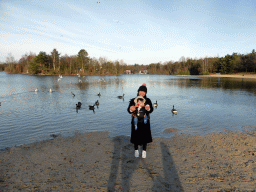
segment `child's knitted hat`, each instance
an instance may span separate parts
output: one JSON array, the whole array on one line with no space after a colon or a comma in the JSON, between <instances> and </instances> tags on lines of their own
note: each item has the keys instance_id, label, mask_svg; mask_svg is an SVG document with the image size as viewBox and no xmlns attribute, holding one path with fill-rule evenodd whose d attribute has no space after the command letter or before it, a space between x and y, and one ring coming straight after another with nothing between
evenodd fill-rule
<instances>
[{"instance_id":1,"label":"child's knitted hat","mask_svg":"<svg viewBox=\"0 0 256 192\"><path fill-rule=\"evenodd\" d=\"M134 102L136 105L139 99L143 101L144 104L146 101L142 96L139 96L134 99Z\"/></svg>"}]
</instances>

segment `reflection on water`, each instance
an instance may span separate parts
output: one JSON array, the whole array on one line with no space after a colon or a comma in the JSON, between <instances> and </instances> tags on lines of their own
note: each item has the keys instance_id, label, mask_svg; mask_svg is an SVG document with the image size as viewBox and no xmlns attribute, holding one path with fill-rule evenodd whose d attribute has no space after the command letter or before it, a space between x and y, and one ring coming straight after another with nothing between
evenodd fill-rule
<instances>
[{"instance_id":1,"label":"reflection on water","mask_svg":"<svg viewBox=\"0 0 256 192\"><path fill-rule=\"evenodd\" d=\"M240 91L240 90L252 93L255 95L256 94L255 87L256 80L254 79L249 79L229 78L207 78L201 77L203 78L190 77L186 77L188 78L175 79L175 83L173 78L169 80L171 81L167 81L165 85L170 86L174 84L174 82L177 86L184 87L188 87L207 88L222 89L226 90L226 89L235 91L236 90Z\"/></svg>"},{"instance_id":2,"label":"reflection on water","mask_svg":"<svg viewBox=\"0 0 256 192\"><path fill-rule=\"evenodd\" d=\"M198 134L203 135L213 132L217 132L229 130L242 131L242 127L249 126L254 127L256 124L255 116L256 108L255 96L256 90L255 85L256 81L251 79L211 78L187 77L180 77L165 75L132 75L110 76L64 76L60 80L58 76L42 76L10 75L0 72L0 116L1 120L0 129L0 149L3 148L52 138L51 135L66 136L70 136L76 133L81 133L91 131L108 131L111 136L125 135L130 136L130 124L131 116L127 113L127 109L130 99L136 96L138 87L143 83L146 83L148 88L148 96L154 104L157 100L158 106L151 115L151 127L153 137L163 136L169 137L176 133L189 134ZM174 116L171 111L173 104L179 113ZM163 131L167 129L176 130L175 132L167 133ZM77 109L76 104L81 101L81 107ZM119 99L118 96L125 94L124 99ZM94 106L94 110L90 110L90 105ZM37 87L39 92L34 92ZM98 105L94 104L98 101Z\"/></svg>"}]
</instances>

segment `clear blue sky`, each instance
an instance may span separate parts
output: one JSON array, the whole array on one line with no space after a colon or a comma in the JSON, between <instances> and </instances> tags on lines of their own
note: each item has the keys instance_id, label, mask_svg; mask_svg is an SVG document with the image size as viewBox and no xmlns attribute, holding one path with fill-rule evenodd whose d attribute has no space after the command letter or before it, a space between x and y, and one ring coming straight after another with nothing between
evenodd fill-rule
<instances>
[{"instance_id":1,"label":"clear blue sky","mask_svg":"<svg viewBox=\"0 0 256 192\"><path fill-rule=\"evenodd\" d=\"M55 47L63 55L76 55L81 49L85 49L91 58L104 57L111 61L122 60L128 64L148 64L157 62L178 61L182 56L186 58L221 57L234 52L245 54L249 53L256 48L256 0L250 0L65 0L0 0L0 62L5 62L9 52L18 60L26 53L32 52L38 54L41 50L49 54Z\"/></svg>"}]
</instances>

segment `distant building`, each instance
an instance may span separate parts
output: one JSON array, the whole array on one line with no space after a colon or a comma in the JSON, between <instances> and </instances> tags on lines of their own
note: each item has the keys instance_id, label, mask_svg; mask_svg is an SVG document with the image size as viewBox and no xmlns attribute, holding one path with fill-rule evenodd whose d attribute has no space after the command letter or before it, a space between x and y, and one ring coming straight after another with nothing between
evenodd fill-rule
<instances>
[{"instance_id":1,"label":"distant building","mask_svg":"<svg viewBox=\"0 0 256 192\"><path fill-rule=\"evenodd\" d=\"M148 70L141 70L140 72L139 70L139 74L148 74Z\"/></svg>"},{"instance_id":2,"label":"distant building","mask_svg":"<svg viewBox=\"0 0 256 192\"><path fill-rule=\"evenodd\" d=\"M131 70L126 70L126 74L131 74Z\"/></svg>"}]
</instances>

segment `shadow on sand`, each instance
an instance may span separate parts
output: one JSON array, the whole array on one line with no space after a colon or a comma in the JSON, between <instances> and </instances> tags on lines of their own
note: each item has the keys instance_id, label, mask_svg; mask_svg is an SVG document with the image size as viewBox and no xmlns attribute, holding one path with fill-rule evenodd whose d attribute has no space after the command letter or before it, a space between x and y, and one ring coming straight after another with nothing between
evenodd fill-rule
<instances>
[{"instance_id":1,"label":"shadow on sand","mask_svg":"<svg viewBox=\"0 0 256 192\"><path fill-rule=\"evenodd\" d=\"M108 191L174 191L184 191L182 186L171 154L166 144L163 142L155 141L157 142L148 145L147 152L147 159L142 159L141 157L137 158L134 157L134 151L133 144L130 143L130 137L124 136L118 136L113 138L114 146L114 152L111 166L111 170L108 182Z\"/></svg>"}]
</instances>

